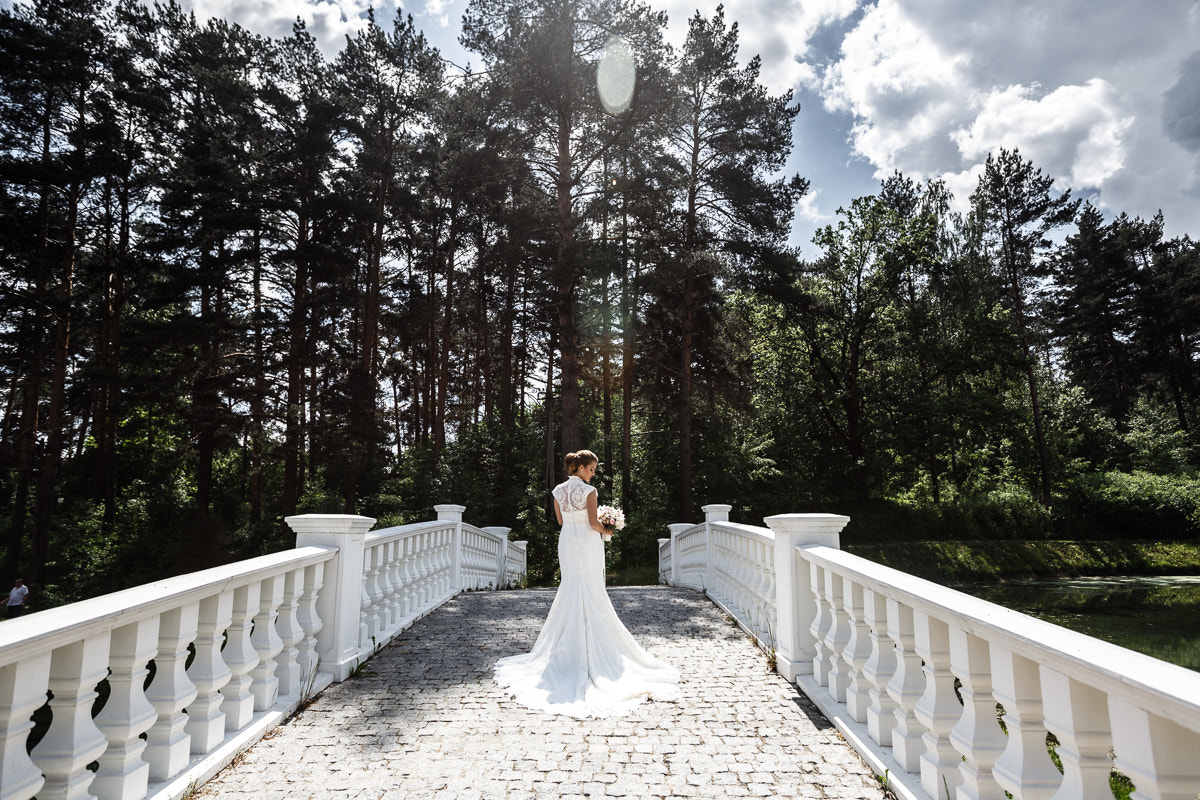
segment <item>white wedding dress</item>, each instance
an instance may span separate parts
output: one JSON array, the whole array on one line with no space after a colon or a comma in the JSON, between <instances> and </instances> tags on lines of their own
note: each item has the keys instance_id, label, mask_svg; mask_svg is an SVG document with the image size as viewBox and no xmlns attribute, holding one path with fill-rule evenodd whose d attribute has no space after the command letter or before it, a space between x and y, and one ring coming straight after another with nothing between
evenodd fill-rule
<instances>
[{"instance_id":1,"label":"white wedding dress","mask_svg":"<svg viewBox=\"0 0 1200 800\"><path fill-rule=\"evenodd\" d=\"M596 489L574 475L552 491L564 518L558 546L561 582L546 620L531 652L500 659L494 667L495 680L509 690L516 701L527 708L582 718L624 714L645 699L677 700L679 670L643 650L618 618L605 588L603 538L588 524L587 496Z\"/></svg>"}]
</instances>

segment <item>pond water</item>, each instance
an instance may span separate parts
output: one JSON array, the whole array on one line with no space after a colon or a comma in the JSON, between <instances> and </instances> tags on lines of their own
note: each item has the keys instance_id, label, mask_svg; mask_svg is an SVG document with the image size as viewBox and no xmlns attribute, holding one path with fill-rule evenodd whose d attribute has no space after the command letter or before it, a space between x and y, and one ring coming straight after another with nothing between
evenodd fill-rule
<instances>
[{"instance_id":1,"label":"pond water","mask_svg":"<svg viewBox=\"0 0 1200 800\"><path fill-rule=\"evenodd\" d=\"M957 586L961 590L989 601L1187 668L1200 671L1200 576L1172 576L1168 577L1104 577Z\"/></svg>"}]
</instances>

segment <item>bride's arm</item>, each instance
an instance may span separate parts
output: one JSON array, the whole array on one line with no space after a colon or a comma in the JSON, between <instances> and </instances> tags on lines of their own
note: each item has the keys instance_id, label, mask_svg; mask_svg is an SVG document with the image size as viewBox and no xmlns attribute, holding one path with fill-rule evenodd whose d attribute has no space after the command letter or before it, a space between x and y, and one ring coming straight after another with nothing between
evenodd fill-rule
<instances>
[{"instance_id":1,"label":"bride's arm","mask_svg":"<svg viewBox=\"0 0 1200 800\"><path fill-rule=\"evenodd\" d=\"M563 522L562 512L557 498L552 497L554 509L558 523L561 526Z\"/></svg>"},{"instance_id":2,"label":"bride's arm","mask_svg":"<svg viewBox=\"0 0 1200 800\"><path fill-rule=\"evenodd\" d=\"M591 490L587 497L587 506L589 522L590 526L599 533L603 534L608 533L598 519L598 507L597 492Z\"/></svg>"}]
</instances>

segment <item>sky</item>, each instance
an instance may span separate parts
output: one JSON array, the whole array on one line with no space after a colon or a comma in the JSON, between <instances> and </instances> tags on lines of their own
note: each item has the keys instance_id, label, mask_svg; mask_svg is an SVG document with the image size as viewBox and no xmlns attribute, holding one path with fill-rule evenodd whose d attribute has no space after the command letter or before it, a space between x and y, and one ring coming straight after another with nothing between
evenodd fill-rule
<instances>
[{"instance_id":1,"label":"sky","mask_svg":"<svg viewBox=\"0 0 1200 800\"><path fill-rule=\"evenodd\" d=\"M857 197L877 193L880 181L897 170L914 179L944 178L963 211L989 153L1016 148L1062 188L1088 200L1111 217L1121 212L1147 219L1162 210L1168 237L1186 233L1200 240L1200 0L724 0L726 21L738 23L741 60L762 57L762 81L774 95L791 90L801 106L786 172L808 178L811 187L797 211L791 239L805 257L814 257L813 232L836 221L837 210ZM296 17L303 18L329 57L337 53L373 3L379 24L390 27L396 8L390 0L183 0L201 19L217 15L263 35L287 36ZM467 0L414 0L402 8L448 60L480 65L458 45L459 25ZM668 13L667 41L682 45L688 19L697 12L711 18L718 0L650 0L651 7Z\"/></svg>"}]
</instances>

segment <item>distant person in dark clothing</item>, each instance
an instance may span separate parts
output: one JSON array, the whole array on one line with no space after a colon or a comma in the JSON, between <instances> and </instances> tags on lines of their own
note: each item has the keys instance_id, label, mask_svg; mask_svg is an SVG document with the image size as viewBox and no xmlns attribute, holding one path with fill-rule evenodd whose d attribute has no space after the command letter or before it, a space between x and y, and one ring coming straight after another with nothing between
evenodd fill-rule
<instances>
[{"instance_id":1,"label":"distant person in dark clothing","mask_svg":"<svg viewBox=\"0 0 1200 800\"><path fill-rule=\"evenodd\" d=\"M25 586L22 578L16 578L14 582L14 586L11 590L7 602L7 618L11 619L21 615L25 609L25 601L29 594L29 589Z\"/></svg>"}]
</instances>

